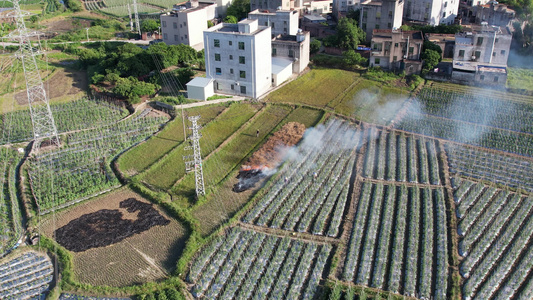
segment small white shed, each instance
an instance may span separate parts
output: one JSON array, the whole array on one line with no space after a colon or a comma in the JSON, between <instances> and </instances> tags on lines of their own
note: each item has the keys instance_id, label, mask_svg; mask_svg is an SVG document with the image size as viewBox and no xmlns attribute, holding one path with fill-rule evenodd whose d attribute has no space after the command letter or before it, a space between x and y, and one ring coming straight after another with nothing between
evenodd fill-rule
<instances>
[{"instance_id":1,"label":"small white shed","mask_svg":"<svg viewBox=\"0 0 533 300\"><path fill-rule=\"evenodd\" d=\"M288 79L289 79L292 74L292 66L293 62L290 60L278 57L272 57L272 86L277 86L282 83Z\"/></svg>"},{"instance_id":2,"label":"small white shed","mask_svg":"<svg viewBox=\"0 0 533 300\"><path fill-rule=\"evenodd\" d=\"M214 95L213 78L194 77L191 81L187 83L187 94L189 99L205 100L209 97Z\"/></svg>"}]
</instances>

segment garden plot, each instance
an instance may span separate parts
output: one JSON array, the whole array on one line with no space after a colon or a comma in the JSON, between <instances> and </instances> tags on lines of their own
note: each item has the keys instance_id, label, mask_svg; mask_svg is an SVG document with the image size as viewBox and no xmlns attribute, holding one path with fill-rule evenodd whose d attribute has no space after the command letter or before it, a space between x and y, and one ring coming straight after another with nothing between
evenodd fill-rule
<instances>
[{"instance_id":1,"label":"garden plot","mask_svg":"<svg viewBox=\"0 0 533 300\"><path fill-rule=\"evenodd\" d=\"M514 96L510 94L503 98L496 98L490 95L476 96L468 92L457 92L452 90L426 89L420 93L419 98L411 102L406 115L396 124L397 128L408 131L477 146L528 156L533 156L533 128L530 121L533 114L533 107L530 103L513 101Z\"/></svg>"},{"instance_id":2,"label":"garden plot","mask_svg":"<svg viewBox=\"0 0 533 300\"><path fill-rule=\"evenodd\" d=\"M22 237L24 230L22 222L22 212L17 198L16 179L16 166L22 158L22 154L15 149L4 147L0 148L0 182L2 187L0 193L0 256L4 253L12 249L16 244L18 240Z\"/></svg>"},{"instance_id":3,"label":"garden plot","mask_svg":"<svg viewBox=\"0 0 533 300\"><path fill-rule=\"evenodd\" d=\"M53 279L53 266L51 260L46 254L29 251L3 260L0 266L0 299L26 299L40 297L48 290Z\"/></svg>"},{"instance_id":4,"label":"garden plot","mask_svg":"<svg viewBox=\"0 0 533 300\"><path fill-rule=\"evenodd\" d=\"M439 163L438 158L438 146L437 142L431 139L426 139L422 137L407 136L403 133L398 134L394 132L383 131L379 131L374 127L368 127L365 132L367 139L367 147L365 152L364 167L362 175L363 177L381 180L405 182L439 185L441 184Z\"/></svg>"},{"instance_id":5,"label":"garden plot","mask_svg":"<svg viewBox=\"0 0 533 300\"><path fill-rule=\"evenodd\" d=\"M458 234L462 237L459 243L459 254L465 258L460 265L460 271L465 280L463 286L463 294L466 299L529 299L533 293L530 274L533 269L533 263L531 259L533 252L531 245L533 234L533 198L465 180L457 180L455 184L454 198L457 207L458 223Z\"/></svg>"},{"instance_id":6,"label":"garden plot","mask_svg":"<svg viewBox=\"0 0 533 300\"><path fill-rule=\"evenodd\" d=\"M202 250L191 266L186 280L193 285L192 290L193 296L197 298L214 299L314 299L332 248L328 243L323 245L297 240L293 240L287 237L282 238L235 227L229 231L226 235L217 237Z\"/></svg>"},{"instance_id":7,"label":"garden plot","mask_svg":"<svg viewBox=\"0 0 533 300\"><path fill-rule=\"evenodd\" d=\"M362 132L348 123L338 120L332 120L325 126L321 125L306 132L302 141L289 155L287 160L278 174L277 180L267 193L243 218L243 222L269 227L336 237L339 233L339 229L348 196L349 184L355 161L355 149L362 139Z\"/></svg>"},{"instance_id":8,"label":"garden plot","mask_svg":"<svg viewBox=\"0 0 533 300\"><path fill-rule=\"evenodd\" d=\"M128 115L128 111L105 101L93 100L83 98L72 102L51 105L50 107L59 133L67 132L96 127L116 122ZM33 135L31 118L29 110L20 110L0 115L0 129L6 133L0 138L0 144L19 142L27 142L33 139Z\"/></svg>"},{"instance_id":9,"label":"garden plot","mask_svg":"<svg viewBox=\"0 0 533 300\"><path fill-rule=\"evenodd\" d=\"M451 144L446 144L446 150L449 160L449 172L475 179L491 181L491 182L515 188L523 189L529 192L533 192L533 161L520 157L491 152L476 148Z\"/></svg>"},{"instance_id":10,"label":"garden plot","mask_svg":"<svg viewBox=\"0 0 533 300\"><path fill-rule=\"evenodd\" d=\"M62 147L36 154L29 162L28 172L30 176L31 189L41 215L56 209L68 206L118 186L120 183L111 169L110 164L115 157L132 146L144 140L159 130L168 119L164 117L153 117L149 115L140 117L134 115L126 120L105 126L71 133L63 142Z\"/></svg>"},{"instance_id":11,"label":"garden plot","mask_svg":"<svg viewBox=\"0 0 533 300\"><path fill-rule=\"evenodd\" d=\"M361 189L351 235L348 243L342 276L342 280L389 291L399 294L425 299L447 299L446 295L449 280L448 267L447 219L443 189L436 189L390 185L378 183L363 182Z\"/></svg>"}]
</instances>

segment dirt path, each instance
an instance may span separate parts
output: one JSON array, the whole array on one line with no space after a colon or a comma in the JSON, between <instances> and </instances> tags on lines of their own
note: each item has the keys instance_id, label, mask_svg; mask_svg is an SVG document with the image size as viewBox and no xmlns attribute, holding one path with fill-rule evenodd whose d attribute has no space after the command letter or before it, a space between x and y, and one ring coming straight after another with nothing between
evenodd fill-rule
<instances>
[{"instance_id":1,"label":"dirt path","mask_svg":"<svg viewBox=\"0 0 533 300\"><path fill-rule=\"evenodd\" d=\"M340 239L323 236L314 235L309 233L304 233L284 230L282 229L276 229L268 227L265 227L244 223L238 220L237 225L243 228L252 230L258 232L260 232L275 236L282 237L290 237L294 239L321 244L336 244L340 243Z\"/></svg>"}]
</instances>

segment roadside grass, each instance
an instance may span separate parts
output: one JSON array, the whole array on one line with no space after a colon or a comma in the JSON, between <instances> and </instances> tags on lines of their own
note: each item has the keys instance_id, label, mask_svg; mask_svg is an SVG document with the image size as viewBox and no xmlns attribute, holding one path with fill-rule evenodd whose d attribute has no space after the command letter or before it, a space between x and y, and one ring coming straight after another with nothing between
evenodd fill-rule
<instances>
[{"instance_id":1,"label":"roadside grass","mask_svg":"<svg viewBox=\"0 0 533 300\"><path fill-rule=\"evenodd\" d=\"M529 91L533 91L533 69L518 68L512 67L508 67L507 87L513 89L524 89Z\"/></svg>"},{"instance_id":2,"label":"roadside grass","mask_svg":"<svg viewBox=\"0 0 533 300\"><path fill-rule=\"evenodd\" d=\"M240 157L234 157L233 170L229 172L223 177L219 174L220 177L212 179L210 184L209 191L204 199L198 204L193 207L191 211L193 216L198 220L198 224L200 224L199 231L203 236L207 236L226 221L235 215L249 200L253 198L266 182L259 182L256 187L240 193L233 192L233 186L239 181L237 178L241 163L262 144L267 141L268 137L288 122L298 122L304 124L307 128L315 126L321 119L323 111L304 107L300 107L293 110L275 126L271 130L267 136L263 137L260 143L253 145L253 138L249 139L245 132L240 135L249 141L246 148L249 152L242 151ZM239 145L243 145L242 139L235 139L227 149L222 149L217 153L221 154L220 158L224 159L223 154L232 151ZM267 112L258 118L256 122L270 118L271 112ZM194 181L191 181L189 187L194 191ZM252 123L248 129L253 131L254 126ZM206 166L212 161L210 160L206 162ZM279 112L276 112L279 119ZM218 179L219 183L215 183Z\"/></svg>"},{"instance_id":3,"label":"roadside grass","mask_svg":"<svg viewBox=\"0 0 533 300\"><path fill-rule=\"evenodd\" d=\"M390 87L384 87L378 82L367 80L361 80L343 95L340 99L337 104L332 103L335 112L346 116L353 117L361 121L384 124L392 120L398 111L410 95L407 91Z\"/></svg>"},{"instance_id":4,"label":"roadside grass","mask_svg":"<svg viewBox=\"0 0 533 300\"><path fill-rule=\"evenodd\" d=\"M127 176L133 176L145 170L160 159L166 154L184 141L183 120L181 116L181 111L179 111L175 119L168 123L163 130L143 143L123 154L117 161L120 171ZM204 125L216 118L228 105L212 105L190 108L185 111L186 116L200 115L199 124ZM190 123L186 120L186 124Z\"/></svg>"},{"instance_id":5,"label":"roadside grass","mask_svg":"<svg viewBox=\"0 0 533 300\"><path fill-rule=\"evenodd\" d=\"M264 101L276 103L275 102L304 104L317 107L325 107L328 103L334 99L347 88L359 77L358 73L337 69L327 69L317 68L309 71L309 72L268 95Z\"/></svg>"},{"instance_id":6,"label":"roadside grass","mask_svg":"<svg viewBox=\"0 0 533 300\"><path fill-rule=\"evenodd\" d=\"M234 132L250 119L258 110L258 106L247 103L234 103L224 112L211 122L206 125L201 131L203 138L201 142L202 157L204 157L214 150L230 136ZM171 150L165 157L154 164L145 172L141 174L139 179L153 188L160 190L168 190L181 178L185 175L185 164L183 158L184 155L192 154L191 151L184 151L184 143Z\"/></svg>"}]
</instances>

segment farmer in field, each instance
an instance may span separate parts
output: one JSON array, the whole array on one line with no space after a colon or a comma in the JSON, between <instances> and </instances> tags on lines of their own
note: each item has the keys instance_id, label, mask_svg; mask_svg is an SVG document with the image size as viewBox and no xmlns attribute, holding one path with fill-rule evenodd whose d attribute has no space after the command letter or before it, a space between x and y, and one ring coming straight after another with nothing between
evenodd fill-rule
<instances>
[{"instance_id":1,"label":"farmer in field","mask_svg":"<svg viewBox=\"0 0 533 300\"><path fill-rule=\"evenodd\" d=\"M256 133L256 137L260 136L259 135L259 130L257 130Z\"/></svg>"}]
</instances>

